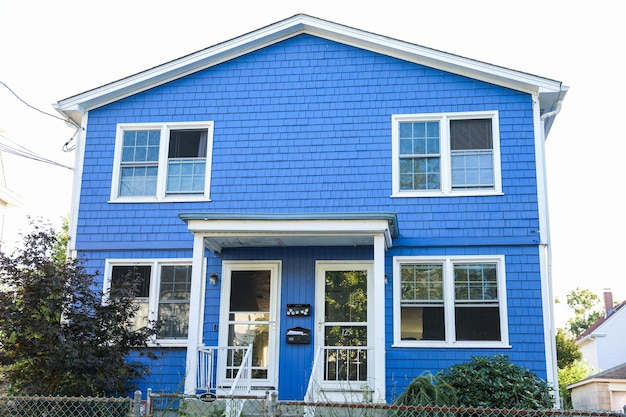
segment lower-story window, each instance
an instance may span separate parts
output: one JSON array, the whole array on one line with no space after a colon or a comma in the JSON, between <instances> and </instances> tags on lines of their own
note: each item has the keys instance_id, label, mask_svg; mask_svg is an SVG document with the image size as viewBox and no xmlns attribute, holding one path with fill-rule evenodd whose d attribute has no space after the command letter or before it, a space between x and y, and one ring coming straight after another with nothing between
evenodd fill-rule
<instances>
[{"instance_id":1,"label":"lower-story window","mask_svg":"<svg viewBox=\"0 0 626 417\"><path fill-rule=\"evenodd\" d=\"M450 347L477 346L504 346L508 344L505 274L504 256L461 256L457 257L394 257L394 346L445 346Z\"/></svg>"},{"instance_id":2,"label":"lower-story window","mask_svg":"<svg viewBox=\"0 0 626 417\"><path fill-rule=\"evenodd\" d=\"M136 329L148 325L152 321L158 321L161 326L156 340L161 344L180 344L186 342L188 334L189 309L191 278L191 261L185 260L109 260L107 264L107 272L104 287L105 292L111 287L132 279L138 279L138 284L135 288L135 302L139 308L132 324Z\"/></svg>"}]
</instances>

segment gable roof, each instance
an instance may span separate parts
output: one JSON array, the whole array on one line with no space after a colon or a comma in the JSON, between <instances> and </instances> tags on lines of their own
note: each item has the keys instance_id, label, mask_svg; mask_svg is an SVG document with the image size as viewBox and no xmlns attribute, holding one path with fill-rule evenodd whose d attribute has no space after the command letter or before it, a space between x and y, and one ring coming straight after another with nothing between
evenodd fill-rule
<instances>
[{"instance_id":1,"label":"gable roof","mask_svg":"<svg viewBox=\"0 0 626 417\"><path fill-rule=\"evenodd\" d=\"M626 311L626 301L623 301L612 309L605 315L601 317L597 320L582 333L578 337L575 341L579 344L581 343L596 330L609 320L616 316L617 313L621 310Z\"/></svg>"},{"instance_id":2,"label":"gable roof","mask_svg":"<svg viewBox=\"0 0 626 417\"><path fill-rule=\"evenodd\" d=\"M558 81L490 64L402 41L302 14L298 14L291 17L243 35L127 77L59 101L54 106L62 115L80 124L83 115L90 110L198 71L208 68L253 51L301 34L308 34L457 74L517 90L538 95L541 113L545 116L546 136L568 88Z\"/></svg>"}]
</instances>

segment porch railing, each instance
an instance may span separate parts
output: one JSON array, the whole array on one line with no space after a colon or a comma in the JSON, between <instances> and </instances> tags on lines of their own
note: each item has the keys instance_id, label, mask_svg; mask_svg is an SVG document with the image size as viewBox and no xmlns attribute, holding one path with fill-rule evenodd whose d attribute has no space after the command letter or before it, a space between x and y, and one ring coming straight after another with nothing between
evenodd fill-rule
<instances>
[{"instance_id":1,"label":"porch railing","mask_svg":"<svg viewBox=\"0 0 626 417\"><path fill-rule=\"evenodd\" d=\"M209 393L217 395L220 394L228 396L241 395L249 394L251 390L252 364L251 357L252 349L252 345L247 346L238 346L216 347L201 346L198 350L198 365L197 390L203 392ZM218 375L218 359L224 367L223 375Z\"/></svg>"},{"instance_id":2,"label":"porch railing","mask_svg":"<svg viewBox=\"0 0 626 417\"><path fill-rule=\"evenodd\" d=\"M322 346L316 352L313 363L307 389L305 396L305 401L314 401L327 400L324 397L324 391L334 388L345 392L354 391L361 391L366 398L369 390L368 386L364 388L367 384L368 379L367 370L367 359L369 348L362 346Z\"/></svg>"}]
</instances>

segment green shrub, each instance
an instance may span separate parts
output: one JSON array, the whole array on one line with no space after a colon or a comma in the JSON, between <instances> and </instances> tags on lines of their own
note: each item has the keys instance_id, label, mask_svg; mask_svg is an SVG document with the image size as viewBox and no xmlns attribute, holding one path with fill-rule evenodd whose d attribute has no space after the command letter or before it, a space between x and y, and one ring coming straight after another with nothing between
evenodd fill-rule
<instances>
[{"instance_id":1,"label":"green shrub","mask_svg":"<svg viewBox=\"0 0 626 417\"><path fill-rule=\"evenodd\" d=\"M474 356L471 361L455 365L442 371L437 374L439 380L451 386L455 389L459 406L510 409L551 409L554 404L550 386L533 372L510 362L507 356L499 354L494 356Z\"/></svg>"}]
</instances>

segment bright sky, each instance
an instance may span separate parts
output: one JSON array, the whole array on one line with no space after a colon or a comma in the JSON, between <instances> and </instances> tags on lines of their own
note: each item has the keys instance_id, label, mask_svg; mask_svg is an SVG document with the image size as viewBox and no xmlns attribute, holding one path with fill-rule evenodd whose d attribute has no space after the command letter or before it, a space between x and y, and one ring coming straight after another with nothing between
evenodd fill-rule
<instances>
[{"instance_id":1,"label":"bright sky","mask_svg":"<svg viewBox=\"0 0 626 417\"><path fill-rule=\"evenodd\" d=\"M625 179L622 157L626 154L626 135L621 128L613 132L613 118L620 118L626 91L621 57L626 31L619 2L610 0L593 5L569 0L478 1L456 0L419 1L377 0L248 0L212 1L110 0L105 2L30 0L0 0L0 80L28 103L44 111L55 114L52 103L249 32L288 17L302 13L409 42L560 81L571 88L546 143L553 261L552 271L555 296L561 298L561 307L556 308L558 326L571 314L564 306L566 294L576 287L589 289L601 296L603 288L612 288L615 300L626 300L626 278L620 266L612 263L625 254L626 222L620 189ZM21 231L29 231L27 216L47 219L55 225L70 211L73 172L64 168L3 153L6 184L26 201L24 207L7 212L3 247L7 252ZM74 133L72 127L28 108L0 84L0 139L2 145L20 146L63 165L73 165L75 152L62 152L63 145Z\"/></svg>"}]
</instances>

